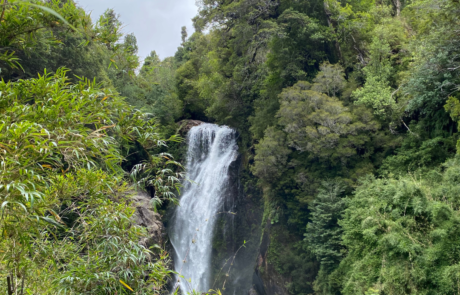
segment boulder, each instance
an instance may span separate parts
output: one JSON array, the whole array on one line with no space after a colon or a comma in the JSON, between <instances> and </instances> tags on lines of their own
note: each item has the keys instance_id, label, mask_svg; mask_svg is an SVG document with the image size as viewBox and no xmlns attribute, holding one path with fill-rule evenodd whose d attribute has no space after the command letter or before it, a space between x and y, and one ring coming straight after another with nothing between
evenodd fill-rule
<instances>
[{"instance_id":1,"label":"boulder","mask_svg":"<svg viewBox=\"0 0 460 295\"><path fill-rule=\"evenodd\" d=\"M206 123L198 120L183 120L177 123L180 127L180 133L183 135L187 134L193 126L194 127Z\"/></svg>"},{"instance_id":2,"label":"boulder","mask_svg":"<svg viewBox=\"0 0 460 295\"><path fill-rule=\"evenodd\" d=\"M134 200L134 204L136 208L136 211L133 217L134 221L137 225L141 226L147 229L148 236L142 239L141 239L140 243L148 249L156 244L161 246L164 242L164 238L165 232L164 226L161 220L161 215L154 211L151 205L151 197L144 193L137 193L132 197Z\"/></svg>"}]
</instances>

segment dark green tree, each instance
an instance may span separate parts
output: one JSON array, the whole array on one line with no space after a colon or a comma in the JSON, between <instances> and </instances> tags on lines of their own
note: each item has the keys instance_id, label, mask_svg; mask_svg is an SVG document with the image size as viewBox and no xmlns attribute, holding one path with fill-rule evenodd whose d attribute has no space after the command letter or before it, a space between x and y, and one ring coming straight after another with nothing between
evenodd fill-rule
<instances>
[{"instance_id":1,"label":"dark green tree","mask_svg":"<svg viewBox=\"0 0 460 295\"><path fill-rule=\"evenodd\" d=\"M320 294L339 294L340 286L333 285L328 276L335 270L344 256L345 248L342 243L342 236L343 230L338 224L346 207L346 200L340 196L344 193L344 185L338 181L324 181L317 196L311 205L310 221L307 226L305 237L305 247L315 255L321 266L317 277L314 283L314 289Z\"/></svg>"},{"instance_id":2,"label":"dark green tree","mask_svg":"<svg viewBox=\"0 0 460 295\"><path fill-rule=\"evenodd\" d=\"M311 222L308 223L305 238L306 245L321 263L322 267L329 271L338 265L343 255L341 251L343 248L341 238L342 234L342 230L338 224L339 220L346 207L346 202L341 196L344 191L344 185L337 181L324 181L316 197L311 206L310 218Z\"/></svg>"},{"instance_id":3,"label":"dark green tree","mask_svg":"<svg viewBox=\"0 0 460 295\"><path fill-rule=\"evenodd\" d=\"M188 35L186 26L183 26L181 29L181 35L182 45L184 45L187 39Z\"/></svg>"}]
</instances>

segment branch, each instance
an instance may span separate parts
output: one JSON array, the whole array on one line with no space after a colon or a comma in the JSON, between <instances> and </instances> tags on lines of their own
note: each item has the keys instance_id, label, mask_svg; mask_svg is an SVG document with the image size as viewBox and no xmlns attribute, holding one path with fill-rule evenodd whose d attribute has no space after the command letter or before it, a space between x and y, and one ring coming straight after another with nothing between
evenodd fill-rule
<instances>
[{"instance_id":1,"label":"branch","mask_svg":"<svg viewBox=\"0 0 460 295\"><path fill-rule=\"evenodd\" d=\"M32 28L28 30L14 34L8 36L7 39L11 41L15 38L21 35L25 34L29 34L39 30L47 28L46 26L37 26L39 27Z\"/></svg>"},{"instance_id":2,"label":"branch","mask_svg":"<svg viewBox=\"0 0 460 295\"><path fill-rule=\"evenodd\" d=\"M411 134L416 136L417 138L418 136L418 135L412 132L410 129L402 119L401 117L400 119L401 121L406 128L409 132Z\"/></svg>"},{"instance_id":3,"label":"branch","mask_svg":"<svg viewBox=\"0 0 460 295\"><path fill-rule=\"evenodd\" d=\"M0 16L0 23L3 19L6 8L5 5L2 10L2 12Z\"/></svg>"},{"instance_id":4,"label":"branch","mask_svg":"<svg viewBox=\"0 0 460 295\"><path fill-rule=\"evenodd\" d=\"M399 89L397 89L391 94L391 98L393 98L394 95L400 90L401 86L401 85L397 88Z\"/></svg>"},{"instance_id":5,"label":"branch","mask_svg":"<svg viewBox=\"0 0 460 295\"><path fill-rule=\"evenodd\" d=\"M24 295L24 287L25 275L25 271L22 277L22 280L21 293L20 295Z\"/></svg>"},{"instance_id":6,"label":"branch","mask_svg":"<svg viewBox=\"0 0 460 295\"><path fill-rule=\"evenodd\" d=\"M351 33L350 35L353 41L354 45L354 49L358 52L358 56L357 56L362 65L366 66L367 64L364 58L364 53L360 50L358 45L353 35Z\"/></svg>"}]
</instances>

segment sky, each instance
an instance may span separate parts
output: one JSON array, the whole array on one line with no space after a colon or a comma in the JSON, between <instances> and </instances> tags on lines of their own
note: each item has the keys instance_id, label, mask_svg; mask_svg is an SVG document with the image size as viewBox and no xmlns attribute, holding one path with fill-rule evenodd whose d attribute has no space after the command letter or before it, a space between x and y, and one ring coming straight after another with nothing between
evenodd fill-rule
<instances>
[{"instance_id":1,"label":"sky","mask_svg":"<svg viewBox=\"0 0 460 295\"><path fill-rule=\"evenodd\" d=\"M197 14L198 10L194 0L77 0L78 5L90 13L95 22L103 12L108 8L113 8L116 13L120 15L120 19L124 25L123 31L125 34L134 33L137 39L139 50L139 56L143 59L154 49L161 59L174 55L181 42L181 27L186 25L189 37L194 31L191 19Z\"/></svg>"}]
</instances>

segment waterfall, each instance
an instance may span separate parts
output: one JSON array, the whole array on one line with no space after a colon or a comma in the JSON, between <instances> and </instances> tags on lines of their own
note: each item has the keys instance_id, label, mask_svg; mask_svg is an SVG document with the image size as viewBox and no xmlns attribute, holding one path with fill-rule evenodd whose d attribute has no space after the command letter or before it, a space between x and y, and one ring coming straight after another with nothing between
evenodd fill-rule
<instances>
[{"instance_id":1,"label":"waterfall","mask_svg":"<svg viewBox=\"0 0 460 295\"><path fill-rule=\"evenodd\" d=\"M183 278L176 277L176 281L182 292L186 294L192 290L203 292L208 291L212 286L210 279L210 270L212 247L213 232L215 225L216 216L222 210L224 201L229 188L229 166L237 157L236 132L228 127L211 124L202 124L191 129L188 134L188 145L186 171L188 180L184 185L180 202L174 213L170 230L170 239L175 251L175 269Z\"/></svg>"}]
</instances>

